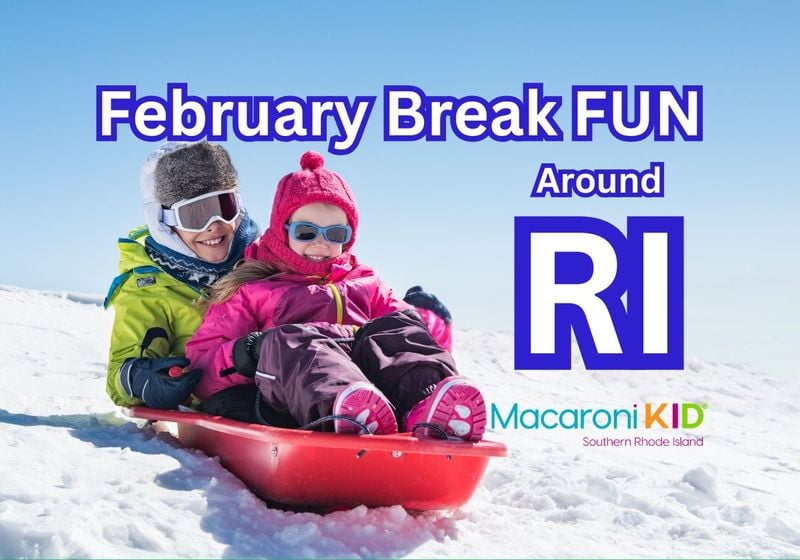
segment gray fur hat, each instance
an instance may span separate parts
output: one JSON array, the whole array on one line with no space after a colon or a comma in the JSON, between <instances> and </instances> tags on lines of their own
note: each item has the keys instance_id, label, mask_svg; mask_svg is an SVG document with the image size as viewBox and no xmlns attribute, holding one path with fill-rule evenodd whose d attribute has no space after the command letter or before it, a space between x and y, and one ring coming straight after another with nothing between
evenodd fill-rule
<instances>
[{"instance_id":1,"label":"gray fur hat","mask_svg":"<svg viewBox=\"0 0 800 560\"><path fill-rule=\"evenodd\" d=\"M195 143L163 155L157 162L154 179L155 196L164 207L169 207L179 201L193 198L207 193L221 190L238 189L238 174L232 163L228 152L220 145L204 141Z\"/></svg>"}]
</instances>

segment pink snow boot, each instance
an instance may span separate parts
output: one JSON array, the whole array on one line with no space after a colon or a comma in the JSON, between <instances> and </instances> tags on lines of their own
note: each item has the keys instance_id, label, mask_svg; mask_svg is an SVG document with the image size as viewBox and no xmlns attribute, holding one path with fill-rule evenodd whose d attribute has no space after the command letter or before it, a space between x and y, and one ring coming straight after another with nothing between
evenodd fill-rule
<instances>
[{"instance_id":1,"label":"pink snow boot","mask_svg":"<svg viewBox=\"0 0 800 560\"><path fill-rule=\"evenodd\" d=\"M396 434L398 429L394 411L385 396L374 386L367 382L355 382L344 388L337 396L333 406L333 415L348 417L365 426L370 433L375 435ZM357 424L344 419L334 419L334 431L338 433L357 434L363 432Z\"/></svg>"},{"instance_id":2,"label":"pink snow boot","mask_svg":"<svg viewBox=\"0 0 800 560\"><path fill-rule=\"evenodd\" d=\"M482 439L486 425L486 409L483 397L479 389L466 377L454 376L445 379L436 385L431 395L422 400L410 410L405 419L405 431L410 431L418 424L431 424L442 429L448 437L462 439L468 441L478 441ZM435 435L433 430L420 427L415 433L419 435Z\"/></svg>"}]
</instances>

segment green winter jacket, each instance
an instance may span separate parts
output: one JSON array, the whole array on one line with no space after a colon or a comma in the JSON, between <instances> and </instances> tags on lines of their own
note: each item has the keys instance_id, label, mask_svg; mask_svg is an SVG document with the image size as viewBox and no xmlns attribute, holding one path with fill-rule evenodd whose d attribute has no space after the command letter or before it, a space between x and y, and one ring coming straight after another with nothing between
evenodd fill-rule
<instances>
[{"instance_id":1,"label":"green winter jacket","mask_svg":"<svg viewBox=\"0 0 800 560\"><path fill-rule=\"evenodd\" d=\"M115 316L111 337L107 376L106 391L116 405L129 406L143 404L139 399L129 397L122 388L119 378L119 368L128 357L162 357L183 356L185 344L199 327L205 310L198 303L205 298L204 294L171 276L154 264L145 251L144 242L149 235L148 229L144 226L132 231L127 238L119 238L118 245L120 252L119 275L113 280L104 304L106 308L114 306Z\"/></svg>"}]
</instances>

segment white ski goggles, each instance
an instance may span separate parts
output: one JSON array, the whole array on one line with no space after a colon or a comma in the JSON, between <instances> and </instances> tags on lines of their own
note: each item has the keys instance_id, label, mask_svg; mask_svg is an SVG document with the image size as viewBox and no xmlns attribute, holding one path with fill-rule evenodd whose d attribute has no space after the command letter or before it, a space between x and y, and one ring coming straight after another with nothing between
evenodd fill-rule
<instances>
[{"instance_id":1,"label":"white ski goggles","mask_svg":"<svg viewBox=\"0 0 800 560\"><path fill-rule=\"evenodd\" d=\"M177 202L167 209L162 209L161 222L170 227L176 227L187 232L201 232L205 230L215 221L221 221L231 225L242 213L240 196L236 188L208 193L189 199Z\"/></svg>"}]
</instances>

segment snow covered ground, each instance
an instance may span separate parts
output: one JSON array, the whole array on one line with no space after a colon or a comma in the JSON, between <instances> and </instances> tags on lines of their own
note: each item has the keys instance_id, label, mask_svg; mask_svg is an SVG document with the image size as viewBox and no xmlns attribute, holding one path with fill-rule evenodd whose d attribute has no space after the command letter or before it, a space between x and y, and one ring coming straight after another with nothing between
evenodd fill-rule
<instances>
[{"instance_id":1,"label":"snow covered ground","mask_svg":"<svg viewBox=\"0 0 800 560\"><path fill-rule=\"evenodd\" d=\"M137 428L118 413L104 393L105 364L112 313L103 311L92 296L45 293L0 286L0 557L473 557L800 557L800 434L799 419L800 384L795 378L775 377L735 365L689 360L685 372L513 372L511 334L457 331L455 355L463 373L478 381L488 398L500 408L623 407L648 401L708 403L704 424L692 433L705 439L703 447L635 448L583 447L582 437L676 436L676 430L601 431L499 429L487 436L508 444L510 457L493 460L474 498L458 512L410 515L400 507L377 509L358 508L322 516L269 509L211 457L183 448L169 437Z\"/></svg>"}]
</instances>

